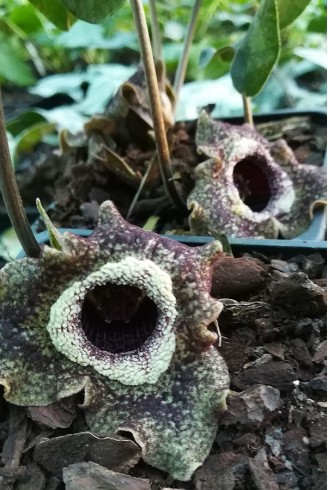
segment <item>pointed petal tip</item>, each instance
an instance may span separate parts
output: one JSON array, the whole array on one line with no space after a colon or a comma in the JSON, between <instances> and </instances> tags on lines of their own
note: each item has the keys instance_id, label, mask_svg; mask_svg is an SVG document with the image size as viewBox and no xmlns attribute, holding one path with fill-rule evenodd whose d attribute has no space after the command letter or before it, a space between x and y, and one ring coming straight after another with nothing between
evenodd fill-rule
<instances>
[{"instance_id":1,"label":"pointed petal tip","mask_svg":"<svg viewBox=\"0 0 328 490\"><path fill-rule=\"evenodd\" d=\"M321 208L327 206L327 200L321 199L317 199L319 200L315 200L311 205L309 211L310 219L312 220L314 216L314 211L319 208Z\"/></svg>"},{"instance_id":2,"label":"pointed petal tip","mask_svg":"<svg viewBox=\"0 0 328 490\"><path fill-rule=\"evenodd\" d=\"M98 223L97 227L108 226L114 227L121 224L125 221L121 215L112 201L109 200L102 203L99 208Z\"/></svg>"},{"instance_id":3,"label":"pointed petal tip","mask_svg":"<svg viewBox=\"0 0 328 490\"><path fill-rule=\"evenodd\" d=\"M40 199L38 197L36 200L36 205L39 213L45 225L48 232L50 243L52 247L58 250L62 250L63 245L63 241L61 233L59 232L52 222L47 213L43 207Z\"/></svg>"},{"instance_id":4,"label":"pointed petal tip","mask_svg":"<svg viewBox=\"0 0 328 490\"><path fill-rule=\"evenodd\" d=\"M221 398L218 404L218 412L223 413L221 412L225 412L228 408L227 403L227 398L230 392L227 388L226 390L223 390L221 394Z\"/></svg>"},{"instance_id":5,"label":"pointed petal tip","mask_svg":"<svg viewBox=\"0 0 328 490\"><path fill-rule=\"evenodd\" d=\"M223 251L222 243L218 240L213 240L213 241L207 244L200 247L199 246L198 252L200 259L203 263L210 264L208 265L215 263L216 261L221 255Z\"/></svg>"},{"instance_id":6,"label":"pointed petal tip","mask_svg":"<svg viewBox=\"0 0 328 490\"><path fill-rule=\"evenodd\" d=\"M187 202L187 207L191 212L188 219L193 221L194 220L199 220L203 218L205 211L204 209L197 201L193 200Z\"/></svg>"}]
</instances>

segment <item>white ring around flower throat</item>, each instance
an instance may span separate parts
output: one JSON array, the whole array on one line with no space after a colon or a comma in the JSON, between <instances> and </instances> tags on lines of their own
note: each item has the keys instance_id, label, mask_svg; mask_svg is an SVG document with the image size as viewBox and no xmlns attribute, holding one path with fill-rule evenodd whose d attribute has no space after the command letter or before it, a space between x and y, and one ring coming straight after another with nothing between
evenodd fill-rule
<instances>
[{"instance_id":1,"label":"white ring around flower throat","mask_svg":"<svg viewBox=\"0 0 328 490\"><path fill-rule=\"evenodd\" d=\"M169 274L163 270L150 260L139 260L133 257L128 257L116 263L107 263L81 281L74 282L72 286L65 290L51 308L47 330L56 349L72 361L84 366L92 366L96 371L110 379L116 380L128 385L136 385L144 383L155 383L159 377L169 366L175 347L175 341L174 324L177 313L175 306L176 300L172 292L172 283ZM91 344L82 328L81 319L82 307L86 294L97 286L101 286L106 284L125 285L134 286L144 290L147 295L155 304L158 310L158 316L156 326L152 334L138 350L117 354L101 350Z\"/></svg>"}]
</instances>

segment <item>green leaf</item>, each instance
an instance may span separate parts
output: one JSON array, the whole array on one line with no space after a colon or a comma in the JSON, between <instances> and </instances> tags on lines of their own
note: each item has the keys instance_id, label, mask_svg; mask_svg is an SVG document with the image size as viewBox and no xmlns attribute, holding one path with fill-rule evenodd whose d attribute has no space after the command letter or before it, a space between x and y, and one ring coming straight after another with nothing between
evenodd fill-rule
<instances>
[{"instance_id":1,"label":"green leaf","mask_svg":"<svg viewBox=\"0 0 328 490\"><path fill-rule=\"evenodd\" d=\"M154 231L158 222L160 218L160 217L155 215L151 215L147 220L142 228L146 231Z\"/></svg>"},{"instance_id":2,"label":"green leaf","mask_svg":"<svg viewBox=\"0 0 328 490\"><path fill-rule=\"evenodd\" d=\"M216 50L211 50L211 48L207 48L201 52L199 61L200 67L204 69L204 79L215 79L220 77L229 71L229 65L233 58L235 53L235 49L231 46L224 46Z\"/></svg>"},{"instance_id":3,"label":"green leaf","mask_svg":"<svg viewBox=\"0 0 328 490\"><path fill-rule=\"evenodd\" d=\"M199 66L201 69L205 68L212 59L216 52L216 50L212 47L208 47L206 48L205 48L201 51L199 61Z\"/></svg>"},{"instance_id":4,"label":"green leaf","mask_svg":"<svg viewBox=\"0 0 328 490\"><path fill-rule=\"evenodd\" d=\"M63 0L63 2L73 15L78 18L87 22L96 24L104 21L106 17L114 13L121 8L125 0Z\"/></svg>"},{"instance_id":5,"label":"green leaf","mask_svg":"<svg viewBox=\"0 0 328 490\"><path fill-rule=\"evenodd\" d=\"M322 15L311 19L308 25L307 30L308 32L325 33L326 33L327 29L327 15Z\"/></svg>"},{"instance_id":6,"label":"green leaf","mask_svg":"<svg viewBox=\"0 0 328 490\"><path fill-rule=\"evenodd\" d=\"M28 65L21 58L19 52L4 39L0 41L0 77L1 77L19 86L27 86L33 84L35 80L32 71Z\"/></svg>"},{"instance_id":7,"label":"green leaf","mask_svg":"<svg viewBox=\"0 0 328 490\"><path fill-rule=\"evenodd\" d=\"M50 243L52 247L58 250L62 250L63 238L61 234L54 225L43 207L41 202L39 198L37 198L36 201L36 205L41 217L45 224L48 232Z\"/></svg>"},{"instance_id":8,"label":"green leaf","mask_svg":"<svg viewBox=\"0 0 328 490\"><path fill-rule=\"evenodd\" d=\"M266 82L280 54L280 34L278 26L277 0L262 0L260 4L259 9L250 27L238 48L234 59L232 63L231 74L234 86L239 92L251 97L259 93Z\"/></svg>"},{"instance_id":9,"label":"green leaf","mask_svg":"<svg viewBox=\"0 0 328 490\"><path fill-rule=\"evenodd\" d=\"M214 240L219 240L221 243L223 251L226 254L233 257L233 254L229 240L226 234L225 233L214 230L210 230L210 234L216 239Z\"/></svg>"},{"instance_id":10,"label":"green leaf","mask_svg":"<svg viewBox=\"0 0 328 490\"><path fill-rule=\"evenodd\" d=\"M42 23L39 17L40 14L35 9L32 5L25 4L27 5L19 5L14 8L10 12L9 16L12 22L22 30L25 34L29 34L37 32L42 30Z\"/></svg>"},{"instance_id":11,"label":"green leaf","mask_svg":"<svg viewBox=\"0 0 328 490\"><path fill-rule=\"evenodd\" d=\"M22 152L27 153L32 151L36 144L42 141L43 136L52 132L56 129L56 123L41 122L35 124L28 128L18 135L15 141L15 147L14 160L16 161L18 153Z\"/></svg>"},{"instance_id":12,"label":"green leaf","mask_svg":"<svg viewBox=\"0 0 328 490\"><path fill-rule=\"evenodd\" d=\"M24 130L33 125L42 122L46 119L38 112L33 110L29 110L8 121L6 125L8 131L14 136L16 136Z\"/></svg>"},{"instance_id":13,"label":"green leaf","mask_svg":"<svg viewBox=\"0 0 328 490\"><path fill-rule=\"evenodd\" d=\"M277 0L280 30L284 28L293 22L304 10L310 2L312 0Z\"/></svg>"},{"instance_id":14,"label":"green leaf","mask_svg":"<svg viewBox=\"0 0 328 490\"><path fill-rule=\"evenodd\" d=\"M214 48L206 48L201 52L199 62L200 68L204 68L212 63L218 63L221 61L227 63L231 62L235 53L235 49L231 46L225 46L217 50L212 49Z\"/></svg>"},{"instance_id":15,"label":"green leaf","mask_svg":"<svg viewBox=\"0 0 328 490\"><path fill-rule=\"evenodd\" d=\"M76 20L73 15L69 12L61 0L29 0L35 7L57 27L62 30L68 30Z\"/></svg>"}]
</instances>

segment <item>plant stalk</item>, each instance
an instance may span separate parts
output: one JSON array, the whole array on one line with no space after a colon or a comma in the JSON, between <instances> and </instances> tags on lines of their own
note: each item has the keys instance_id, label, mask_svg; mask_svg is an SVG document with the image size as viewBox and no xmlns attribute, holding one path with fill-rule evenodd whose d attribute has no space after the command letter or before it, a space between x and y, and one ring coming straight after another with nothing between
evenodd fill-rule
<instances>
[{"instance_id":1,"label":"plant stalk","mask_svg":"<svg viewBox=\"0 0 328 490\"><path fill-rule=\"evenodd\" d=\"M144 174L141 181L136 193L131 203L125 218L127 220L129 220L141 193L146 183L152 167L154 162L154 157L149 163L145 173Z\"/></svg>"},{"instance_id":2,"label":"plant stalk","mask_svg":"<svg viewBox=\"0 0 328 490\"><path fill-rule=\"evenodd\" d=\"M185 214L187 211L185 203L176 188L173 177L170 160L170 153L165 128L158 85L149 34L143 7L142 0L131 0L131 4L137 29L142 60L143 61L150 105L153 123L157 150L161 173L165 190L170 200L175 207Z\"/></svg>"},{"instance_id":3,"label":"plant stalk","mask_svg":"<svg viewBox=\"0 0 328 490\"><path fill-rule=\"evenodd\" d=\"M190 21L187 30L187 34L185 40L182 54L179 61L176 73L173 87L175 92L175 107L177 104L181 88L184 82L187 68L189 55L194 35L197 20L202 0L195 0Z\"/></svg>"},{"instance_id":4,"label":"plant stalk","mask_svg":"<svg viewBox=\"0 0 328 490\"><path fill-rule=\"evenodd\" d=\"M155 60L159 60L162 59L162 46L160 32L160 26L158 20L155 0L149 0L150 18L151 23L152 45L153 49L153 53Z\"/></svg>"},{"instance_id":5,"label":"plant stalk","mask_svg":"<svg viewBox=\"0 0 328 490\"><path fill-rule=\"evenodd\" d=\"M0 188L8 215L23 249L27 256L36 257L40 256L41 249L34 236L26 215L15 177L10 155L8 143L6 134L4 114L0 88L0 175Z\"/></svg>"},{"instance_id":6,"label":"plant stalk","mask_svg":"<svg viewBox=\"0 0 328 490\"><path fill-rule=\"evenodd\" d=\"M253 115L251 103L251 99L245 95L243 93L242 95L244 111L244 116L245 122L251 125L252 126L254 126L253 117Z\"/></svg>"}]
</instances>

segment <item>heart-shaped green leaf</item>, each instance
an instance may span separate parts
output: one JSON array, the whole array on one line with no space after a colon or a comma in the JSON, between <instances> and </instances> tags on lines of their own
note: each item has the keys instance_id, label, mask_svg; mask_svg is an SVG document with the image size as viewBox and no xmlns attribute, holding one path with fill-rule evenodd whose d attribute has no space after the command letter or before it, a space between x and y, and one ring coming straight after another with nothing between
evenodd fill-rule
<instances>
[{"instance_id":1,"label":"heart-shaped green leaf","mask_svg":"<svg viewBox=\"0 0 328 490\"><path fill-rule=\"evenodd\" d=\"M254 96L260 92L268 78L279 56L280 50L280 36L278 16L277 0L262 0L257 13L253 20L251 25L244 38L238 48L236 54L232 63L231 72L233 83L236 89L247 96Z\"/></svg>"},{"instance_id":2,"label":"heart-shaped green leaf","mask_svg":"<svg viewBox=\"0 0 328 490\"><path fill-rule=\"evenodd\" d=\"M121 8L125 0L62 0L63 3L73 15L80 19L90 23L100 23L104 21L106 17L114 13Z\"/></svg>"},{"instance_id":3,"label":"heart-shaped green leaf","mask_svg":"<svg viewBox=\"0 0 328 490\"><path fill-rule=\"evenodd\" d=\"M35 7L57 27L62 30L68 30L72 26L75 21L73 16L67 9L64 5L61 0L29 0Z\"/></svg>"},{"instance_id":4,"label":"heart-shaped green leaf","mask_svg":"<svg viewBox=\"0 0 328 490\"><path fill-rule=\"evenodd\" d=\"M277 0L278 7L279 21L280 29L284 28L293 22L304 10L310 2L310 0Z\"/></svg>"},{"instance_id":5,"label":"heart-shaped green leaf","mask_svg":"<svg viewBox=\"0 0 328 490\"><path fill-rule=\"evenodd\" d=\"M35 81L33 73L29 65L22 58L21 54L10 42L8 37L0 36L0 80L4 79L9 81L19 86L27 86L33 84Z\"/></svg>"}]
</instances>

